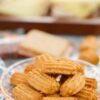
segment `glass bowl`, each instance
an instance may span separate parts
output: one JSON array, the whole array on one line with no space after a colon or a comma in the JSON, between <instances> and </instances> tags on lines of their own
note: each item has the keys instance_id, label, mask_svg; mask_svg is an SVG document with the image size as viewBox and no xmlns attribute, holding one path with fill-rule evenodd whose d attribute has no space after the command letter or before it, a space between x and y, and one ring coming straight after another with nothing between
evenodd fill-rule
<instances>
[{"instance_id":1,"label":"glass bowl","mask_svg":"<svg viewBox=\"0 0 100 100\"><path fill-rule=\"evenodd\" d=\"M14 100L14 99L11 94L12 89L13 87L10 82L10 78L13 73L17 71L19 72L23 72L23 71L25 68L27 64L34 63L35 59L33 58L28 58L30 59L26 59L14 64L11 66L5 71L4 72L1 77L1 83L0 81L1 89L1 90L6 99L7 100ZM98 93L100 97L100 72L99 74L100 71L95 68L97 67L87 62L77 59L72 59L84 65L85 69L85 75L92 78L96 78L98 82Z\"/></svg>"}]
</instances>

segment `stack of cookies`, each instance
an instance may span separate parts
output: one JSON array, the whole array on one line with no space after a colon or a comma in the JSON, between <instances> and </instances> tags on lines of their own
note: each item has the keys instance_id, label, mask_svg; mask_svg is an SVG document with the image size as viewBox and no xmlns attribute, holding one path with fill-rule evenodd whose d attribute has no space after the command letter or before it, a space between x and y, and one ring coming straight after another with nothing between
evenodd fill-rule
<instances>
[{"instance_id":1,"label":"stack of cookies","mask_svg":"<svg viewBox=\"0 0 100 100\"><path fill-rule=\"evenodd\" d=\"M98 95L96 90L97 88L97 83L96 79L92 78L90 78L84 75L84 66L79 63L72 60L68 58L60 58L58 59L51 56L47 54L43 54L41 55L36 57L35 62L35 63L27 65L26 68L23 73L16 72L12 75L11 79L11 83L14 87L12 92L12 96L16 99L14 100L98 100Z\"/></svg>"}]
</instances>

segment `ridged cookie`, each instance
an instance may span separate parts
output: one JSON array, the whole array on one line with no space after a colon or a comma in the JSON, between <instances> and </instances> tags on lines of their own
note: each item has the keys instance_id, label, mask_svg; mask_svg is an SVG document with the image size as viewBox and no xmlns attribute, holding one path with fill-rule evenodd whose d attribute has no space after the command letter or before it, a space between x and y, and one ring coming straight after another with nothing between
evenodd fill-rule
<instances>
[{"instance_id":1,"label":"ridged cookie","mask_svg":"<svg viewBox=\"0 0 100 100\"><path fill-rule=\"evenodd\" d=\"M43 55L36 56L35 61L35 63L40 64L46 62L50 62L55 61L55 58L52 56L48 54L41 54Z\"/></svg>"},{"instance_id":2,"label":"ridged cookie","mask_svg":"<svg viewBox=\"0 0 100 100\"><path fill-rule=\"evenodd\" d=\"M16 100L42 100L42 94L41 94L27 85L25 84L19 84L13 89L12 94L15 99Z\"/></svg>"},{"instance_id":3,"label":"ridged cookie","mask_svg":"<svg viewBox=\"0 0 100 100\"><path fill-rule=\"evenodd\" d=\"M27 80L30 85L37 90L43 93L48 94L52 94L56 93L59 89L60 84L53 78L43 73L38 70L32 70L32 72L29 72L27 75Z\"/></svg>"},{"instance_id":4,"label":"ridged cookie","mask_svg":"<svg viewBox=\"0 0 100 100\"><path fill-rule=\"evenodd\" d=\"M79 92L85 85L85 80L84 75L80 74L77 74L72 77L66 80L62 85L60 89L60 94L63 96L71 96Z\"/></svg>"},{"instance_id":5,"label":"ridged cookie","mask_svg":"<svg viewBox=\"0 0 100 100\"><path fill-rule=\"evenodd\" d=\"M24 71L25 75L26 74L31 71L35 68L37 67L33 64L28 64L30 65L27 65Z\"/></svg>"},{"instance_id":6,"label":"ridged cookie","mask_svg":"<svg viewBox=\"0 0 100 100\"><path fill-rule=\"evenodd\" d=\"M83 88L83 89L76 94L74 95L80 99L78 100L92 100L93 98L94 90L86 87Z\"/></svg>"},{"instance_id":7,"label":"ridged cookie","mask_svg":"<svg viewBox=\"0 0 100 100\"><path fill-rule=\"evenodd\" d=\"M81 64L68 58L64 57L62 58L61 58L57 61L69 64L73 64L72 65L77 67L77 68L80 73L84 73L84 66Z\"/></svg>"},{"instance_id":8,"label":"ridged cookie","mask_svg":"<svg viewBox=\"0 0 100 100\"><path fill-rule=\"evenodd\" d=\"M34 64L29 64L24 71L26 74L36 68L37 68L41 69L42 68L44 63L47 62L54 62L55 61L54 57L51 56L47 54L41 54L43 55L36 56Z\"/></svg>"},{"instance_id":9,"label":"ridged cookie","mask_svg":"<svg viewBox=\"0 0 100 100\"><path fill-rule=\"evenodd\" d=\"M79 100L75 97L44 97L43 100Z\"/></svg>"},{"instance_id":10,"label":"ridged cookie","mask_svg":"<svg viewBox=\"0 0 100 100\"><path fill-rule=\"evenodd\" d=\"M97 80L94 78L89 78L87 77L85 78L86 84L85 86L89 88L97 89Z\"/></svg>"},{"instance_id":11,"label":"ridged cookie","mask_svg":"<svg viewBox=\"0 0 100 100\"><path fill-rule=\"evenodd\" d=\"M53 74L60 74L69 75L73 75L77 73L81 73L79 72L83 73L83 69L82 66L77 66L77 64L76 63L72 64L74 63L68 63L58 62L55 62L51 63L46 63L45 62L43 71L44 73Z\"/></svg>"},{"instance_id":12,"label":"ridged cookie","mask_svg":"<svg viewBox=\"0 0 100 100\"><path fill-rule=\"evenodd\" d=\"M27 82L26 77L24 73L15 72L11 77L10 80L11 84L16 86L17 85L23 83L27 84Z\"/></svg>"}]
</instances>

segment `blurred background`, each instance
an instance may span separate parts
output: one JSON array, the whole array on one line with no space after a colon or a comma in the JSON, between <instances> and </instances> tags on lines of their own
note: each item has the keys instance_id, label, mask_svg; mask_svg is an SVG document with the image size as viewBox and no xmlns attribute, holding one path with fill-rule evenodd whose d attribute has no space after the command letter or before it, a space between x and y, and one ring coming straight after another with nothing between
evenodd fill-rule
<instances>
[{"instance_id":1,"label":"blurred background","mask_svg":"<svg viewBox=\"0 0 100 100\"><path fill-rule=\"evenodd\" d=\"M0 54L1 58L5 60L7 65L10 65L18 60L19 60L26 57L19 54L18 53L18 48L20 43L29 31L33 29L41 30L42 31L47 32L50 34L54 34L58 36L66 38L71 46L73 47L71 48L76 48L82 40L83 37L89 35L96 35L99 39L100 29L100 0L0 0Z\"/></svg>"}]
</instances>

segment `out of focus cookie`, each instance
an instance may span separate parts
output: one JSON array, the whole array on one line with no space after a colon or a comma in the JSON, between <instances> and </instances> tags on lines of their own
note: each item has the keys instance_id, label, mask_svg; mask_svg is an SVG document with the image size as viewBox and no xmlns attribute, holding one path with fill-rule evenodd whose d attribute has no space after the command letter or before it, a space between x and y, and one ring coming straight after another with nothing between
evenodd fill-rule
<instances>
[{"instance_id":1,"label":"out of focus cookie","mask_svg":"<svg viewBox=\"0 0 100 100\"><path fill-rule=\"evenodd\" d=\"M93 64L98 64L99 62L99 57L97 53L94 52L96 51L90 50L86 50L82 52L81 52L79 56L80 59L84 60Z\"/></svg>"},{"instance_id":2,"label":"out of focus cookie","mask_svg":"<svg viewBox=\"0 0 100 100\"><path fill-rule=\"evenodd\" d=\"M80 51L82 51L90 49L94 51L97 51L98 47L98 41L96 37L94 36L87 36L82 43L80 47Z\"/></svg>"},{"instance_id":3,"label":"out of focus cookie","mask_svg":"<svg viewBox=\"0 0 100 100\"><path fill-rule=\"evenodd\" d=\"M49 34L49 33L38 30L31 30L26 36L24 40L22 41L20 45L19 54L29 56L27 55L32 56L37 55L45 53L49 54L56 57L62 56L66 50L69 46L68 42L66 42L68 41L60 37Z\"/></svg>"}]
</instances>

